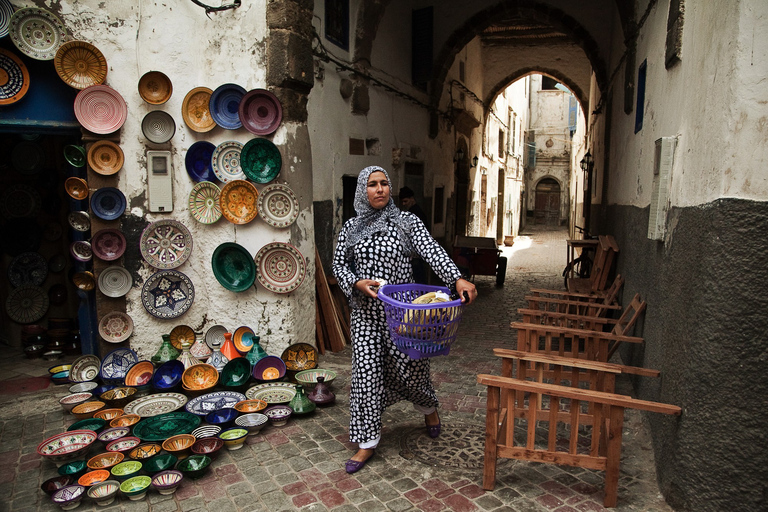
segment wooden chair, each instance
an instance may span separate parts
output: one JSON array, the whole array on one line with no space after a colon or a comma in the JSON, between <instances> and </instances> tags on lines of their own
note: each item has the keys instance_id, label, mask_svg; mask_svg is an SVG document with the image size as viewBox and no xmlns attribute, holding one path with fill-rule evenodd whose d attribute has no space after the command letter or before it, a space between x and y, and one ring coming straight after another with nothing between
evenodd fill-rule
<instances>
[{"instance_id":1,"label":"wooden chair","mask_svg":"<svg viewBox=\"0 0 768 512\"><path fill-rule=\"evenodd\" d=\"M528 302L528 309L592 316L606 316L609 311L621 309L616 304L618 295L624 283L624 277L620 274L615 277L610 287L605 290L594 293L588 293L584 294L565 291L533 288L525 298Z\"/></svg>"},{"instance_id":2,"label":"wooden chair","mask_svg":"<svg viewBox=\"0 0 768 512\"><path fill-rule=\"evenodd\" d=\"M595 293L604 290L607 284L608 276L611 270L619 249L614 237L610 235L600 235L598 238L598 243L596 248L595 257L589 278L568 278L567 283L568 291L579 293Z\"/></svg>"},{"instance_id":3,"label":"wooden chair","mask_svg":"<svg viewBox=\"0 0 768 512\"><path fill-rule=\"evenodd\" d=\"M483 481L483 489L492 490L495 486L497 457L559 464L605 471L604 507L614 507L617 501L624 409L630 408L666 414L679 415L682 410L677 406L635 399L628 396L603 391L529 381L514 378L482 374L477 377L478 384L488 386ZM581 365L577 360L568 364ZM551 360L540 364L552 364ZM596 368L596 372L604 371Z\"/></svg>"}]
</instances>

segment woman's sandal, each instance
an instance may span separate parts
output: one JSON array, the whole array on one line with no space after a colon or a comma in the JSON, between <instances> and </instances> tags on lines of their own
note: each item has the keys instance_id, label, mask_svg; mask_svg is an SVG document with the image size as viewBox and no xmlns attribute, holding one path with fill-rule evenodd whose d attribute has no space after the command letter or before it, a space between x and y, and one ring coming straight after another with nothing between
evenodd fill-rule
<instances>
[{"instance_id":1,"label":"woman's sandal","mask_svg":"<svg viewBox=\"0 0 768 512\"><path fill-rule=\"evenodd\" d=\"M441 422L439 416L438 418L438 422L436 425L432 425L426 424L426 416L425 418L425 422L428 434L431 438L438 438L441 432Z\"/></svg>"},{"instance_id":2,"label":"woman's sandal","mask_svg":"<svg viewBox=\"0 0 768 512\"><path fill-rule=\"evenodd\" d=\"M351 459L347 460L345 464L345 469L347 473L351 474L356 472L360 470L365 466L367 462L371 460L375 454L375 447L371 454L366 460L362 461L358 461Z\"/></svg>"}]
</instances>

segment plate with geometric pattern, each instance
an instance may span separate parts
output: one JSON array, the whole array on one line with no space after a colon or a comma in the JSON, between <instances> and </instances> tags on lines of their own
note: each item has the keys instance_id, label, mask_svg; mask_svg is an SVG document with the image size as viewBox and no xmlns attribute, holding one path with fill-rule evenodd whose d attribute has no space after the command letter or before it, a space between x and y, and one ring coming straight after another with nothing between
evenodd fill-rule
<instances>
[{"instance_id":1,"label":"plate with geometric pattern","mask_svg":"<svg viewBox=\"0 0 768 512\"><path fill-rule=\"evenodd\" d=\"M299 212L299 203L294 193L287 185L279 184L272 184L263 188L258 199L258 210L262 219L268 224L277 228L284 228L289 226L298 218Z\"/></svg>"},{"instance_id":2,"label":"plate with geometric pattern","mask_svg":"<svg viewBox=\"0 0 768 512\"><path fill-rule=\"evenodd\" d=\"M34 7L18 9L11 17L9 34L12 42L22 53L36 60L53 60L57 51L62 44L67 35L65 25L56 15L44 9Z\"/></svg>"},{"instance_id":3,"label":"plate with geometric pattern","mask_svg":"<svg viewBox=\"0 0 768 512\"><path fill-rule=\"evenodd\" d=\"M140 250L143 257L149 264L159 269L171 269L176 268L183 264L190 256L193 246L192 236L188 228L180 222L172 219L164 219L152 223L143 231L140 242Z\"/></svg>"},{"instance_id":4,"label":"plate with geometric pattern","mask_svg":"<svg viewBox=\"0 0 768 512\"><path fill-rule=\"evenodd\" d=\"M48 310L49 304L49 299L47 294L41 287L32 285L24 285L11 290L6 301L6 311L9 317L15 322L22 324L26 324L34 322L42 318Z\"/></svg>"},{"instance_id":5,"label":"plate with geometric pattern","mask_svg":"<svg viewBox=\"0 0 768 512\"><path fill-rule=\"evenodd\" d=\"M175 270L161 270L148 278L143 287L141 297L143 305L149 313L157 318L170 319L183 315L191 306L194 300L194 287L188 276Z\"/></svg>"},{"instance_id":6,"label":"plate with geometric pattern","mask_svg":"<svg viewBox=\"0 0 768 512\"><path fill-rule=\"evenodd\" d=\"M101 336L106 342L113 343L119 343L129 338L133 331L134 324L130 316L125 313L117 311L113 311L106 314L99 323L98 329Z\"/></svg>"},{"instance_id":7,"label":"plate with geometric pattern","mask_svg":"<svg viewBox=\"0 0 768 512\"><path fill-rule=\"evenodd\" d=\"M191 215L199 222L203 224L212 224L219 220L222 215L221 208L219 203L221 192L220 188L214 183L207 181L201 181L194 186L189 195L188 202L188 207Z\"/></svg>"},{"instance_id":8,"label":"plate with geometric pattern","mask_svg":"<svg viewBox=\"0 0 768 512\"><path fill-rule=\"evenodd\" d=\"M301 285L305 277L306 269L304 258L298 250L290 244L279 242L274 242L266 245L259 250L254 259L257 267L257 278L260 284L265 288L276 293L290 293Z\"/></svg>"}]
</instances>

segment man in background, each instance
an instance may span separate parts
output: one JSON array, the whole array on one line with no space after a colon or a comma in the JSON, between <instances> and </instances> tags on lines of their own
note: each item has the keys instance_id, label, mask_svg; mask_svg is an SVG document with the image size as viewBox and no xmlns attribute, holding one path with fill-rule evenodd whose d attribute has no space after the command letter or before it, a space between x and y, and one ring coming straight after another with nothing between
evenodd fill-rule
<instances>
[{"instance_id":1,"label":"man in background","mask_svg":"<svg viewBox=\"0 0 768 512\"><path fill-rule=\"evenodd\" d=\"M431 230L423 210L416 202L413 190L408 187L402 187L399 191L399 199L401 203L401 208L415 215L421 220L428 230ZM425 262L419 257L415 256L411 260L415 282L421 284L428 284L428 280L426 266Z\"/></svg>"}]
</instances>

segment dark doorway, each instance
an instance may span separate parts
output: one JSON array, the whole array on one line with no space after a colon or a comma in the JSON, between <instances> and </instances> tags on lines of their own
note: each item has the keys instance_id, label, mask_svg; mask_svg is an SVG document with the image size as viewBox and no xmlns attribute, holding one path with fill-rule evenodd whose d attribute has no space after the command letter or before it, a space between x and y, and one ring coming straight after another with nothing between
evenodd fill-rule
<instances>
[{"instance_id":1,"label":"dark doorway","mask_svg":"<svg viewBox=\"0 0 768 512\"><path fill-rule=\"evenodd\" d=\"M560 201L561 190L558 182L551 178L545 178L538 183L536 189L534 217L534 223L555 226L559 225Z\"/></svg>"}]
</instances>

